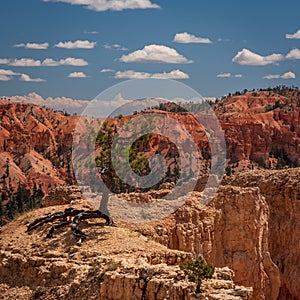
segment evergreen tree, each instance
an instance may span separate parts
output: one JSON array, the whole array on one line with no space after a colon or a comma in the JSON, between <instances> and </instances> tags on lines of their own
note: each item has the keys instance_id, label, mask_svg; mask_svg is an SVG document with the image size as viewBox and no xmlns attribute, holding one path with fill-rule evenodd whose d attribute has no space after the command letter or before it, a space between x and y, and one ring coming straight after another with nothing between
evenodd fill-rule
<instances>
[{"instance_id":1,"label":"evergreen tree","mask_svg":"<svg viewBox=\"0 0 300 300\"><path fill-rule=\"evenodd\" d=\"M17 212L17 207L15 199L16 198L12 195L11 194L10 200L7 205L7 216L12 220L13 220Z\"/></svg>"},{"instance_id":2,"label":"evergreen tree","mask_svg":"<svg viewBox=\"0 0 300 300\"><path fill-rule=\"evenodd\" d=\"M4 214L4 208L2 202L2 195L0 195L0 226L2 222L2 218Z\"/></svg>"},{"instance_id":3,"label":"evergreen tree","mask_svg":"<svg viewBox=\"0 0 300 300\"><path fill-rule=\"evenodd\" d=\"M24 210L24 200L22 188L20 181L19 180L18 187L16 196L16 200L18 209L19 212L23 212Z\"/></svg>"},{"instance_id":4,"label":"evergreen tree","mask_svg":"<svg viewBox=\"0 0 300 300\"><path fill-rule=\"evenodd\" d=\"M186 264L182 264L181 263L180 268L184 273L187 277L189 281L197 283L196 284L196 293L198 293L202 290L200 289L203 278L204 279L208 279L212 278L213 275L215 270L214 271L214 266L210 264L206 264L203 259L200 256L199 258L192 260L191 260Z\"/></svg>"}]
</instances>

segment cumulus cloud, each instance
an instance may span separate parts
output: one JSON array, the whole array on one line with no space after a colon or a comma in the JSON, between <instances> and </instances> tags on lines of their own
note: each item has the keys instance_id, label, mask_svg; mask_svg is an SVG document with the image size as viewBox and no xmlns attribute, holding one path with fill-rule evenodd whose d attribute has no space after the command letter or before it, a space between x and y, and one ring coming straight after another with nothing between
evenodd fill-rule
<instances>
[{"instance_id":1,"label":"cumulus cloud","mask_svg":"<svg viewBox=\"0 0 300 300\"><path fill-rule=\"evenodd\" d=\"M15 59L11 60L8 64L12 66L19 67L34 67L41 66L41 62L40 60L36 60L29 58L23 58L19 59Z\"/></svg>"},{"instance_id":2,"label":"cumulus cloud","mask_svg":"<svg viewBox=\"0 0 300 300\"><path fill-rule=\"evenodd\" d=\"M59 2L68 3L74 5L82 5L91 10L98 11L98 12L110 10L115 11L121 11L127 9L156 9L160 8L160 6L151 2L150 0L42 0L45 2Z\"/></svg>"},{"instance_id":3,"label":"cumulus cloud","mask_svg":"<svg viewBox=\"0 0 300 300\"><path fill-rule=\"evenodd\" d=\"M219 78L227 78L231 77L231 73L220 73L216 76Z\"/></svg>"},{"instance_id":4,"label":"cumulus cloud","mask_svg":"<svg viewBox=\"0 0 300 300\"><path fill-rule=\"evenodd\" d=\"M174 38L173 41L179 43L186 43L184 44L192 43L196 43L209 44L213 42L208 38L206 38L198 37L192 34L185 32L181 33L177 33Z\"/></svg>"},{"instance_id":5,"label":"cumulus cloud","mask_svg":"<svg viewBox=\"0 0 300 300\"><path fill-rule=\"evenodd\" d=\"M0 75L14 76L19 75L21 74L19 73L17 73L11 70L1 69L0 70Z\"/></svg>"},{"instance_id":6,"label":"cumulus cloud","mask_svg":"<svg viewBox=\"0 0 300 300\"><path fill-rule=\"evenodd\" d=\"M18 96L8 97L14 102L27 102L32 103L38 105L45 106L52 109L59 110L64 110L71 114L75 113L79 114L83 111L90 101L86 100L75 100L71 98L64 97L60 97L56 98L49 97L45 99L36 93L30 93L30 94L23 96Z\"/></svg>"},{"instance_id":7,"label":"cumulus cloud","mask_svg":"<svg viewBox=\"0 0 300 300\"><path fill-rule=\"evenodd\" d=\"M115 78L119 79L123 78L132 79L145 79L149 78L166 79L188 79L189 75L179 70L174 70L170 72L157 73L137 72L132 70L128 70L126 71L120 71L116 72L115 77Z\"/></svg>"},{"instance_id":8,"label":"cumulus cloud","mask_svg":"<svg viewBox=\"0 0 300 300\"><path fill-rule=\"evenodd\" d=\"M241 74L234 74L234 75L230 73L224 73L222 72L218 74L217 77L220 78L228 78L233 77L237 78L241 78L244 76Z\"/></svg>"},{"instance_id":9,"label":"cumulus cloud","mask_svg":"<svg viewBox=\"0 0 300 300\"><path fill-rule=\"evenodd\" d=\"M300 31L299 29L296 33L292 34L286 34L286 38L289 39L300 39Z\"/></svg>"},{"instance_id":10,"label":"cumulus cloud","mask_svg":"<svg viewBox=\"0 0 300 300\"><path fill-rule=\"evenodd\" d=\"M54 45L54 47L58 48L69 49L92 49L98 44L95 42L91 42L87 40L78 40L73 42L71 41L63 42L59 42L59 43Z\"/></svg>"},{"instance_id":11,"label":"cumulus cloud","mask_svg":"<svg viewBox=\"0 0 300 300\"><path fill-rule=\"evenodd\" d=\"M12 76L16 76L21 74L19 73L13 72L12 70L0 69L0 81L8 81L12 79Z\"/></svg>"},{"instance_id":12,"label":"cumulus cloud","mask_svg":"<svg viewBox=\"0 0 300 300\"><path fill-rule=\"evenodd\" d=\"M103 68L105 69L101 69L100 72L101 73L109 73L114 72L114 70L109 68Z\"/></svg>"},{"instance_id":13,"label":"cumulus cloud","mask_svg":"<svg viewBox=\"0 0 300 300\"><path fill-rule=\"evenodd\" d=\"M7 64L11 61L9 59L0 59L0 64Z\"/></svg>"},{"instance_id":14,"label":"cumulus cloud","mask_svg":"<svg viewBox=\"0 0 300 300\"><path fill-rule=\"evenodd\" d=\"M45 80L40 78L32 78L28 75L26 74L21 74L20 79L20 81L29 82L35 82L39 83L40 82L45 82Z\"/></svg>"},{"instance_id":15,"label":"cumulus cloud","mask_svg":"<svg viewBox=\"0 0 300 300\"><path fill-rule=\"evenodd\" d=\"M284 56L281 54L274 54L266 56L262 56L251 51L247 49L243 49L242 51L238 52L236 56L232 59L233 62L241 65L258 66L264 66L272 64L275 64L284 59Z\"/></svg>"},{"instance_id":16,"label":"cumulus cloud","mask_svg":"<svg viewBox=\"0 0 300 300\"><path fill-rule=\"evenodd\" d=\"M68 57L69 58L59 60L55 60L51 58L47 58L43 61L31 59L32 58L11 59L0 59L0 63L9 65L17 67L34 67L47 66L49 67L66 65L73 66L85 66L89 64L84 60L80 58L76 58Z\"/></svg>"},{"instance_id":17,"label":"cumulus cloud","mask_svg":"<svg viewBox=\"0 0 300 300\"><path fill-rule=\"evenodd\" d=\"M272 75L272 74L264 76L263 79L270 79L268 80L273 79L295 79L296 77L295 73L291 72L287 72L281 75L277 75L279 74Z\"/></svg>"},{"instance_id":18,"label":"cumulus cloud","mask_svg":"<svg viewBox=\"0 0 300 300\"><path fill-rule=\"evenodd\" d=\"M110 44L105 44L104 47L105 49L112 50L126 51L129 49L118 44L108 45Z\"/></svg>"},{"instance_id":19,"label":"cumulus cloud","mask_svg":"<svg viewBox=\"0 0 300 300\"><path fill-rule=\"evenodd\" d=\"M294 49L290 51L286 56L287 59L291 59L293 60L300 59L300 50L298 49Z\"/></svg>"},{"instance_id":20,"label":"cumulus cloud","mask_svg":"<svg viewBox=\"0 0 300 300\"><path fill-rule=\"evenodd\" d=\"M84 59L79 59L70 57L65 59L59 60L60 65L78 66L87 66L88 64Z\"/></svg>"},{"instance_id":21,"label":"cumulus cloud","mask_svg":"<svg viewBox=\"0 0 300 300\"><path fill-rule=\"evenodd\" d=\"M48 49L49 45L49 43L25 43L27 44L23 43L19 43L21 44L15 44L14 47L19 48L31 49L40 50L44 50Z\"/></svg>"},{"instance_id":22,"label":"cumulus cloud","mask_svg":"<svg viewBox=\"0 0 300 300\"><path fill-rule=\"evenodd\" d=\"M119 60L122 62L129 63L137 62L142 63L162 63L181 64L185 64L194 62L189 60L182 55L178 53L175 49L171 48L161 45L146 45L142 50L138 50L131 53L127 55L123 55Z\"/></svg>"},{"instance_id":23,"label":"cumulus cloud","mask_svg":"<svg viewBox=\"0 0 300 300\"><path fill-rule=\"evenodd\" d=\"M12 77L5 75L0 74L0 81L8 81L12 79Z\"/></svg>"},{"instance_id":24,"label":"cumulus cloud","mask_svg":"<svg viewBox=\"0 0 300 300\"><path fill-rule=\"evenodd\" d=\"M86 78L87 76L85 73L81 72L73 72L69 74L68 77L69 78Z\"/></svg>"}]
</instances>

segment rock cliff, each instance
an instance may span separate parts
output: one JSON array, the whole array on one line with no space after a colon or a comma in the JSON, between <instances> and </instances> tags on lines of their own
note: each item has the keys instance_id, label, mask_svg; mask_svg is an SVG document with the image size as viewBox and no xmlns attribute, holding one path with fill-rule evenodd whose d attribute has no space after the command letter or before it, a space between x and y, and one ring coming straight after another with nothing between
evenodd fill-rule
<instances>
[{"instance_id":1,"label":"rock cliff","mask_svg":"<svg viewBox=\"0 0 300 300\"><path fill-rule=\"evenodd\" d=\"M280 275L280 279L276 278L276 280L279 284L280 290L278 299L282 300L287 299L300 299L300 293L299 289L300 283L300 272L299 268L300 254L299 238L300 226L300 168L277 171L266 171L245 172L234 177L227 181L232 185L241 187L246 186L258 186L267 203L270 211L270 215L268 220L269 226L269 249L270 255Z\"/></svg>"}]
</instances>

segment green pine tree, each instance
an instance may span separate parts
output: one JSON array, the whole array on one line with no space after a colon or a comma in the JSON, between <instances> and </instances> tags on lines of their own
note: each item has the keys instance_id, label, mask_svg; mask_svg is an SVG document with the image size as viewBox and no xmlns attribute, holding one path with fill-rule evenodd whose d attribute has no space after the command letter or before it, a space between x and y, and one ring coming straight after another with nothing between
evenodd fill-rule
<instances>
[{"instance_id":1,"label":"green pine tree","mask_svg":"<svg viewBox=\"0 0 300 300\"><path fill-rule=\"evenodd\" d=\"M196 293L202 292L201 291L201 284L203 279L211 279L214 273L214 266L210 264L206 264L203 258L199 257L199 258L192 260L191 260L186 264L182 264L181 263L180 268L184 273L187 277L189 281L196 283Z\"/></svg>"}]
</instances>

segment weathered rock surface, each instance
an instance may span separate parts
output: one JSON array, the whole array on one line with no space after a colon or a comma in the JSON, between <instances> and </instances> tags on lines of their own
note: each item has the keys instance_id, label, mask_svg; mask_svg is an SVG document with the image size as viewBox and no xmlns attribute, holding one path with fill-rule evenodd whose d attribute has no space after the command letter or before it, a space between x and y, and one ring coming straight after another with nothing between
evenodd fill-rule
<instances>
[{"instance_id":1,"label":"weathered rock surface","mask_svg":"<svg viewBox=\"0 0 300 300\"><path fill-rule=\"evenodd\" d=\"M7 100L0 100L0 172L1 176L5 173L7 162L9 166L9 177L11 180L11 189L15 190L19 182L26 188L32 190L34 183L39 186L46 192L55 186L63 184L66 182L72 182L72 175L69 169L70 156L70 152L72 145L73 137L72 133L75 127L78 117L74 116L66 116L60 112L55 112L44 107L26 103L14 103Z\"/></svg>"},{"instance_id":2,"label":"weathered rock surface","mask_svg":"<svg viewBox=\"0 0 300 300\"><path fill-rule=\"evenodd\" d=\"M178 264L184 262L192 257L191 253L170 249L134 231L127 229L122 226L114 227L104 227L90 219L90 224L85 224L84 229L88 236L87 241L80 247L76 246L76 241L70 232L66 232L62 229L57 231L53 239L45 239L45 233L50 226L45 224L41 231L35 231L29 235L25 232L27 223L35 218L45 214L65 208L67 206L50 207L28 213L17 220L1 228L0 273L0 283L1 299L59 299L86 300L95 299L104 300L108 299L115 300L159 300L170 299L174 300L219 299L237 300L250 299L253 289L238 286L233 283L234 273L228 268L218 268L213 279L203 282L202 293L197 295L193 294L194 284L187 281L180 276Z\"/></svg>"},{"instance_id":3,"label":"weathered rock surface","mask_svg":"<svg viewBox=\"0 0 300 300\"><path fill-rule=\"evenodd\" d=\"M234 270L235 274L235 282L242 285L253 286L254 292L254 299L270 299L271 285L266 268L264 264L264 258L268 253L268 223L269 213L268 206L263 196L261 196L259 189L255 187L249 188L239 187L223 186L208 207L201 205L201 193L195 192L187 201L183 206L170 216L160 221L153 222L148 224L136 225L137 229L144 234L152 237L160 243L172 249L191 252L195 257L201 255L208 261L219 267L228 266Z\"/></svg>"},{"instance_id":4,"label":"weathered rock surface","mask_svg":"<svg viewBox=\"0 0 300 300\"><path fill-rule=\"evenodd\" d=\"M82 194L80 188L76 186L59 186L49 191L49 193L43 197L42 202L43 207L62 205L70 204L82 200Z\"/></svg>"},{"instance_id":5,"label":"weathered rock surface","mask_svg":"<svg viewBox=\"0 0 300 300\"><path fill-rule=\"evenodd\" d=\"M300 242L299 238L300 232L300 168L277 171L262 171L246 172L229 179L229 183L236 186L256 186L260 188L261 193L265 198L270 211L269 224L269 250L272 261L276 264L271 266L271 273L273 269L274 284L273 291L280 290L278 299L282 300L287 299L300 299Z\"/></svg>"},{"instance_id":6,"label":"weathered rock surface","mask_svg":"<svg viewBox=\"0 0 300 300\"><path fill-rule=\"evenodd\" d=\"M227 178L218 193L209 206L205 207L200 205L201 194L195 192L184 205L169 217L149 224L136 226L139 231L146 235L154 237L155 240L172 249L191 252L194 256L203 255L205 259L217 266L228 266L233 269L236 275L234 280L239 284L254 287L253 299L300 299L299 289L300 283L299 267L300 263L300 246L299 241L300 221L300 168L276 171L260 170L241 173L234 177Z\"/></svg>"},{"instance_id":7,"label":"weathered rock surface","mask_svg":"<svg viewBox=\"0 0 300 300\"><path fill-rule=\"evenodd\" d=\"M70 162L74 130L79 117L75 116L67 116L60 112L56 112L46 108L26 103L14 103L7 100L0 100L0 176L4 174L7 158L9 163L12 187L16 189L19 181L31 190L34 182L42 185L43 191L47 192L57 185L73 182ZM255 161L261 163L267 162L270 157L282 155L284 159L299 163L300 151L298 145L300 141L300 91L293 91L280 95L270 91L258 91L254 92L248 92L243 95L227 97L213 106L224 130L227 146L227 152L230 163L246 161L245 169ZM197 122L193 116L186 113L178 113L157 111L157 113L170 115L189 132L201 150L199 158L207 158L209 151L208 139L202 126ZM159 149L169 165L175 163L172 157L174 150L171 151L170 142L165 138L155 135L148 145L149 149L141 149L149 157ZM91 128L100 129L101 120L86 120ZM174 131L171 136L175 144L180 142L179 132ZM115 124L123 123L133 117L129 116L121 120L115 119L109 120ZM277 103L281 105L271 110L267 108ZM86 146L86 141L81 141L83 151ZM203 166L203 175L207 175L204 170L207 166L204 162ZM82 174L87 177L88 173L86 169ZM81 127L82 131L86 132L87 128Z\"/></svg>"},{"instance_id":8,"label":"weathered rock surface","mask_svg":"<svg viewBox=\"0 0 300 300\"><path fill-rule=\"evenodd\" d=\"M300 95L299 91L287 91L281 95L270 91L258 91L253 92L248 92L243 95L228 97L218 103L215 107L215 111L219 119L225 132L228 157L232 163L247 160L255 161L261 164L265 162L277 152L286 159L299 162L300 154L298 145L300 136L300 112L299 105Z\"/></svg>"}]
</instances>

